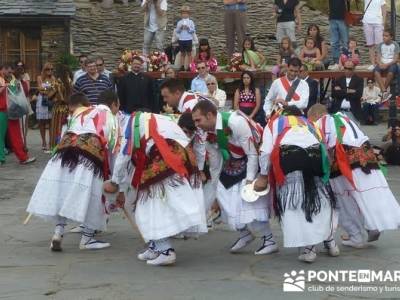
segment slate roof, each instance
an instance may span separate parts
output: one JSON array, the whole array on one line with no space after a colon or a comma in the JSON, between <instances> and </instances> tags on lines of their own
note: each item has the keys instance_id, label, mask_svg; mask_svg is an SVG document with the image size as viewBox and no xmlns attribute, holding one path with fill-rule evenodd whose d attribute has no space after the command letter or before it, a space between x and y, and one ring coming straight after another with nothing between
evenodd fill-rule
<instances>
[{"instance_id":1,"label":"slate roof","mask_svg":"<svg viewBox=\"0 0 400 300\"><path fill-rule=\"evenodd\" d=\"M76 8L73 0L0 0L0 16L16 15L23 16L74 16Z\"/></svg>"}]
</instances>

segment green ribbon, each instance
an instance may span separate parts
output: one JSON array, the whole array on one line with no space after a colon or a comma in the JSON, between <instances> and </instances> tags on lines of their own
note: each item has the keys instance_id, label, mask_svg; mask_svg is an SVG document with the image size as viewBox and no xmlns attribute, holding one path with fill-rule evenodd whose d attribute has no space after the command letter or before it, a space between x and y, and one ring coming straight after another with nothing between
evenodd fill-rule
<instances>
[{"instance_id":1,"label":"green ribbon","mask_svg":"<svg viewBox=\"0 0 400 300\"><path fill-rule=\"evenodd\" d=\"M141 113L139 110L138 113L137 111L135 115L134 130L134 134L133 132L134 138L134 147L135 149L139 149L140 147L140 119Z\"/></svg>"},{"instance_id":2,"label":"green ribbon","mask_svg":"<svg viewBox=\"0 0 400 300\"><path fill-rule=\"evenodd\" d=\"M334 114L333 117L338 140L341 145L343 142L343 135L341 129L342 127L346 127L345 126L340 116L336 114Z\"/></svg>"},{"instance_id":3,"label":"green ribbon","mask_svg":"<svg viewBox=\"0 0 400 300\"><path fill-rule=\"evenodd\" d=\"M328 157L328 153L326 147L323 142L320 142L320 146L322 165L322 169L323 173L322 180L325 184L329 182L330 176L330 162Z\"/></svg>"},{"instance_id":4,"label":"green ribbon","mask_svg":"<svg viewBox=\"0 0 400 300\"><path fill-rule=\"evenodd\" d=\"M218 129L217 132L217 142L222 156L224 161L228 160L230 156L230 154L228 148L228 137L225 131L228 126L228 122L229 118L232 114L228 112L221 112L222 122L222 129Z\"/></svg>"}]
</instances>

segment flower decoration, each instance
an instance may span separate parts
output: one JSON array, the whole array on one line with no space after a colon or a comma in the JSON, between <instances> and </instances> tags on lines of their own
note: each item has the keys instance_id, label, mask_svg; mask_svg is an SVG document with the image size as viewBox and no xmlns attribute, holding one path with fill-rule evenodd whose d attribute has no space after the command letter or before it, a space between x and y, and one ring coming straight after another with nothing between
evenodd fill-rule
<instances>
[{"instance_id":1,"label":"flower decoration","mask_svg":"<svg viewBox=\"0 0 400 300\"><path fill-rule=\"evenodd\" d=\"M232 56L231 60L230 58L229 71L234 72L240 71L240 65L243 64L242 55L241 53L234 53Z\"/></svg>"},{"instance_id":2,"label":"flower decoration","mask_svg":"<svg viewBox=\"0 0 400 300\"><path fill-rule=\"evenodd\" d=\"M129 50L127 49L122 52L120 59L121 63L120 63L118 68L121 70L129 71L130 70L130 66L133 59L133 58L138 57L145 63L146 61L147 63L147 59L140 51L134 50Z\"/></svg>"},{"instance_id":3,"label":"flower decoration","mask_svg":"<svg viewBox=\"0 0 400 300\"><path fill-rule=\"evenodd\" d=\"M153 51L148 57L148 63L149 61L148 67L148 71L152 72L157 71L163 71L164 66L168 64L168 56L163 52L157 51Z\"/></svg>"}]
</instances>

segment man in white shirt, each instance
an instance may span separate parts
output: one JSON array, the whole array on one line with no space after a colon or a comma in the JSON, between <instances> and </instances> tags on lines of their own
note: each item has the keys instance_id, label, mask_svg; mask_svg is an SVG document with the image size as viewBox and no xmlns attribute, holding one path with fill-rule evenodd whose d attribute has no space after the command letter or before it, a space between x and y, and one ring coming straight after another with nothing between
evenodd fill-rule
<instances>
[{"instance_id":1,"label":"man in white shirt","mask_svg":"<svg viewBox=\"0 0 400 300\"><path fill-rule=\"evenodd\" d=\"M167 0L144 0L141 5L144 11L144 35L143 54L148 55L151 46L154 40L155 44L155 48L159 51L163 51L163 45L165 32L167 24L167 6L168 8Z\"/></svg>"},{"instance_id":2,"label":"man in white shirt","mask_svg":"<svg viewBox=\"0 0 400 300\"><path fill-rule=\"evenodd\" d=\"M273 106L279 104L283 106L293 105L297 107L302 110L306 108L308 103L309 97L309 87L306 81L298 78L300 70L302 65L301 61L297 58L291 58L288 63L288 68L287 75L277 79L273 82L269 91L265 99L264 108L267 120L271 115Z\"/></svg>"},{"instance_id":3,"label":"man in white shirt","mask_svg":"<svg viewBox=\"0 0 400 300\"><path fill-rule=\"evenodd\" d=\"M375 64L375 47L383 42L383 33L386 15L386 5L385 0L364 0L364 9L365 11L363 19L362 18L364 32L365 34L366 44L369 49L369 56L371 65L368 69L372 71Z\"/></svg>"},{"instance_id":4,"label":"man in white shirt","mask_svg":"<svg viewBox=\"0 0 400 300\"><path fill-rule=\"evenodd\" d=\"M74 73L73 79L73 83L74 85L78 78L85 74L86 74L86 61L88 57L85 55L80 55L79 58L79 64L81 68Z\"/></svg>"}]
</instances>

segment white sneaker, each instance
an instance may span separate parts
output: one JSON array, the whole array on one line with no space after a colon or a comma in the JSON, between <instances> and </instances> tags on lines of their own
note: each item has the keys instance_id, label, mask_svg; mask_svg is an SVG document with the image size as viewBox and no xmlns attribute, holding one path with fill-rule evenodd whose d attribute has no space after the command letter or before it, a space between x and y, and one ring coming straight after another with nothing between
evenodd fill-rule
<instances>
[{"instance_id":1,"label":"white sneaker","mask_svg":"<svg viewBox=\"0 0 400 300\"><path fill-rule=\"evenodd\" d=\"M27 159L24 161L20 162L21 165L25 165L30 164L36 161L36 158L35 157L31 157Z\"/></svg>"},{"instance_id":2,"label":"white sneaker","mask_svg":"<svg viewBox=\"0 0 400 300\"><path fill-rule=\"evenodd\" d=\"M249 231L248 234L245 235L237 240L232 246L230 250L231 253L237 253L237 252L245 247L252 242L255 238Z\"/></svg>"},{"instance_id":3,"label":"white sneaker","mask_svg":"<svg viewBox=\"0 0 400 300\"><path fill-rule=\"evenodd\" d=\"M84 226L82 225L78 225L80 226L76 226L70 229L72 230L68 231L71 233L82 233L84 228Z\"/></svg>"},{"instance_id":4,"label":"white sneaker","mask_svg":"<svg viewBox=\"0 0 400 300\"><path fill-rule=\"evenodd\" d=\"M174 264L176 261L176 254L174 250L175 249L170 248L170 249L164 251L159 253L159 254L155 259L151 260L147 260L147 264L149 265L158 266L164 266Z\"/></svg>"},{"instance_id":5,"label":"white sneaker","mask_svg":"<svg viewBox=\"0 0 400 300\"><path fill-rule=\"evenodd\" d=\"M324 241L324 247L327 251L327 252L330 256L335 257L340 255L340 250L336 243L334 239L332 239L330 240Z\"/></svg>"},{"instance_id":6,"label":"white sneaker","mask_svg":"<svg viewBox=\"0 0 400 300\"><path fill-rule=\"evenodd\" d=\"M366 231L368 232L368 240L366 241L370 242L373 242L378 240L380 236L380 232L377 230L370 230Z\"/></svg>"},{"instance_id":7,"label":"white sneaker","mask_svg":"<svg viewBox=\"0 0 400 300\"><path fill-rule=\"evenodd\" d=\"M50 247L51 251L58 252L62 251L62 247L61 246L63 236L59 234L54 234L51 241Z\"/></svg>"},{"instance_id":8,"label":"white sneaker","mask_svg":"<svg viewBox=\"0 0 400 300\"><path fill-rule=\"evenodd\" d=\"M373 65L371 65L367 67L368 72L369 71L373 71L375 68L375 66Z\"/></svg>"},{"instance_id":9,"label":"white sneaker","mask_svg":"<svg viewBox=\"0 0 400 300\"><path fill-rule=\"evenodd\" d=\"M157 258L160 254L158 251L154 250L154 248L150 246L151 247L147 248L144 252L138 254L137 257L139 260L144 261L153 260Z\"/></svg>"},{"instance_id":10,"label":"white sneaker","mask_svg":"<svg viewBox=\"0 0 400 300\"><path fill-rule=\"evenodd\" d=\"M279 251L278 245L276 243L273 239L273 237L271 233L269 236L264 236L262 237L263 243L261 247L253 254L258 255L265 255L277 252Z\"/></svg>"},{"instance_id":11,"label":"white sneaker","mask_svg":"<svg viewBox=\"0 0 400 300\"><path fill-rule=\"evenodd\" d=\"M350 239L348 240L342 240L342 245L355 248L358 249L364 248L365 247L364 243L360 242L358 242L354 241Z\"/></svg>"},{"instance_id":12,"label":"white sneaker","mask_svg":"<svg viewBox=\"0 0 400 300\"><path fill-rule=\"evenodd\" d=\"M111 244L106 242L96 240L92 238L88 241L89 242L83 243L81 242L79 246L80 250L97 250L107 248L111 246Z\"/></svg>"},{"instance_id":13,"label":"white sneaker","mask_svg":"<svg viewBox=\"0 0 400 300\"><path fill-rule=\"evenodd\" d=\"M311 263L315 261L317 257L315 246L311 246L313 247L305 247L304 252L300 255L298 257L299 260L304 262Z\"/></svg>"},{"instance_id":14,"label":"white sneaker","mask_svg":"<svg viewBox=\"0 0 400 300\"><path fill-rule=\"evenodd\" d=\"M340 68L339 64L332 64L334 65L330 65L328 68L328 70L339 70Z\"/></svg>"}]
</instances>

